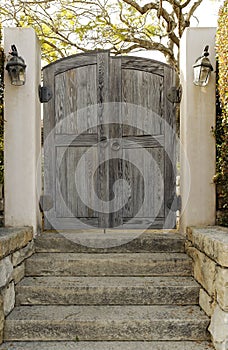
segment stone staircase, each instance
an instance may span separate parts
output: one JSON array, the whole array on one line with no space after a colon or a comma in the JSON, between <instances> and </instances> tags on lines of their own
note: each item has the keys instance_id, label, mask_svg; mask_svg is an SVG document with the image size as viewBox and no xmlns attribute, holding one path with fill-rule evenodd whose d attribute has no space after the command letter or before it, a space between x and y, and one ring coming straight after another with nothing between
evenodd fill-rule
<instances>
[{"instance_id":1,"label":"stone staircase","mask_svg":"<svg viewBox=\"0 0 228 350\"><path fill-rule=\"evenodd\" d=\"M36 241L36 253L26 261L26 276L16 287L16 307L7 318L4 333L5 342L0 348L2 350L68 350L72 349L89 350L200 350L213 349L207 330L209 319L200 309L198 305L199 286L191 276L191 260L184 252L184 238L176 233L167 233L158 231L146 233L133 239L126 239L127 235L109 234L88 234L81 245L78 241L60 234L52 233L42 234Z\"/></svg>"}]
</instances>

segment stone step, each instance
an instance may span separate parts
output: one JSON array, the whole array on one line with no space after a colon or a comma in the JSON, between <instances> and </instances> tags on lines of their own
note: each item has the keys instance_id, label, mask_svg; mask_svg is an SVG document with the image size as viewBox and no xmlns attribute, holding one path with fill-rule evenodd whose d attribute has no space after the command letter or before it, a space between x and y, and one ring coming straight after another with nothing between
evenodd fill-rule
<instances>
[{"instance_id":1,"label":"stone step","mask_svg":"<svg viewBox=\"0 0 228 350\"><path fill-rule=\"evenodd\" d=\"M157 276L161 275L166 276L190 276L192 268L192 261L186 254L180 253L136 253L122 254L114 253L108 254L67 253L36 253L26 261L26 276L43 276L47 275L60 276Z\"/></svg>"},{"instance_id":2,"label":"stone step","mask_svg":"<svg viewBox=\"0 0 228 350\"><path fill-rule=\"evenodd\" d=\"M95 277L55 277L49 276L47 277L28 277L21 281L16 287L16 295L17 305L52 305L56 304L63 305L157 305L168 304L185 305L198 304L199 288L200 288L193 278L189 277Z\"/></svg>"},{"instance_id":3,"label":"stone step","mask_svg":"<svg viewBox=\"0 0 228 350\"><path fill-rule=\"evenodd\" d=\"M198 341L209 340L209 335L207 329L209 322L209 318L202 312L198 306L162 306L157 306L28 306L16 307L9 315L6 321L4 331L4 341L55 341L59 340L66 341L152 341L158 340L163 341L181 341L179 340Z\"/></svg>"},{"instance_id":4,"label":"stone step","mask_svg":"<svg viewBox=\"0 0 228 350\"><path fill-rule=\"evenodd\" d=\"M5 343L0 346L0 350L212 350L213 346L208 342L192 342L182 341L174 342L166 341L161 342L157 341L152 342L21 342Z\"/></svg>"},{"instance_id":5,"label":"stone step","mask_svg":"<svg viewBox=\"0 0 228 350\"><path fill-rule=\"evenodd\" d=\"M107 252L111 253L120 252L126 253L133 252L184 252L185 237L179 234L175 231L168 230L161 231L151 230L144 233L140 234L141 231L135 230L119 231L107 230L105 234L102 232L81 232L83 233L72 232L52 233L53 232L44 233L36 238L35 246L37 252L57 252L88 253L96 253Z\"/></svg>"}]
</instances>

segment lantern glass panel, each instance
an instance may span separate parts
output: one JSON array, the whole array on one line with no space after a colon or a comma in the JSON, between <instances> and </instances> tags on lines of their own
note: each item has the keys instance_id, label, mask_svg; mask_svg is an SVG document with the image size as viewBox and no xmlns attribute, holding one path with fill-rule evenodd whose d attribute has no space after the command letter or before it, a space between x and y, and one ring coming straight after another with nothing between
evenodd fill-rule
<instances>
[{"instance_id":1,"label":"lantern glass panel","mask_svg":"<svg viewBox=\"0 0 228 350\"><path fill-rule=\"evenodd\" d=\"M10 78L11 80L11 84L15 86L21 86L25 84L25 72L23 68L21 67L12 67L9 71Z\"/></svg>"},{"instance_id":2,"label":"lantern glass panel","mask_svg":"<svg viewBox=\"0 0 228 350\"><path fill-rule=\"evenodd\" d=\"M202 86L206 86L208 84L210 73L211 72L210 68L206 67L203 67L202 65L201 70L199 82L199 85Z\"/></svg>"},{"instance_id":3,"label":"lantern glass panel","mask_svg":"<svg viewBox=\"0 0 228 350\"><path fill-rule=\"evenodd\" d=\"M199 85L199 81L201 66L195 66L194 69L194 83L195 85Z\"/></svg>"},{"instance_id":4,"label":"lantern glass panel","mask_svg":"<svg viewBox=\"0 0 228 350\"><path fill-rule=\"evenodd\" d=\"M207 85L208 83L211 71L212 70L208 67L202 66L196 66L198 67L194 67L194 84L198 86L202 86L203 87Z\"/></svg>"}]
</instances>

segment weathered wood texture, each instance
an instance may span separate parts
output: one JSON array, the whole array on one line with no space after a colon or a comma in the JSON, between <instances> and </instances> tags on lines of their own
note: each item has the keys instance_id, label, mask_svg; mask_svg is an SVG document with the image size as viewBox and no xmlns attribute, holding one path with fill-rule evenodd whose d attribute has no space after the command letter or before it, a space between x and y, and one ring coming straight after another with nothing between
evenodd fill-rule
<instances>
[{"instance_id":1,"label":"weathered wood texture","mask_svg":"<svg viewBox=\"0 0 228 350\"><path fill-rule=\"evenodd\" d=\"M108 122L109 114L109 108L108 104L109 100L109 62L110 58L108 52L103 53L97 53L97 97L98 119L98 140L101 141L109 138L109 126ZM101 205L99 209L99 227L109 227L109 213L105 212L106 205L109 201L109 162L105 160L109 158L109 149L106 144L106 142L103 143L99 142L98 147L98 160L99 164L98 173L98 177L99 179L97 188L98 192L98 196L101 201Z\"/></svg>"},{"instance_id":2,"label":"weathered wood texture","mask_svg":"<svg viewBox=\"0 0 228 350\"><path fill-rule=\"evenodd\" d=\"M176 221L176 213L169 209L167 204L174 199L176 192L176 115L174 106L167 98L168 91L171 86L175 86L176 80L175 71L169 67L167 65L164 70L164 93L163 98L164 108L165 130L165 168L164 175L165 183L164 192L165 210L165 214L166 220L164 228L175 227Z\"/></svg>"},{"instance_id":3,"label":"weathered wood texture","mask_svg":"<svg viewBox=\"0 0 228 350\"><path fill-rule=\"evenodd\" d=\"M97 227L152 228L175 227L176 215L167 208L167 203L175 194L175 108L167 99L167 92L174 83L174 72L170 67L162 63L142 58L130 57L110 57L108 50L87 54L75 55L47 66L44 70L44 83L54 92L54 98L44 105L44 193L53 199L54 206L45 213L45 228L67 229L86 228L85 224Z\"/></svg>"}]
</instances>

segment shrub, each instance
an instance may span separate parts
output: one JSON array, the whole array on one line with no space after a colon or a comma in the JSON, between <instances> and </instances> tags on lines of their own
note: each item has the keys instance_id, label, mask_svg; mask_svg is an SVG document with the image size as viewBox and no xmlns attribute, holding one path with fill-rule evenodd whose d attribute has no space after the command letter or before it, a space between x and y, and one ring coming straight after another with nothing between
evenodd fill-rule
<instances>
[{"instance_id":1,"label":"shrub","mask_svg":"<svg viewBox=\"0 0 228 350\"><path fill-rule=\"evenodd\" d=\"M0 25L0 183L3 183L4 174L3 176L4 170L4 112L3 108L4 80L4 53L3 49L1 45L2 41L2 37L1 24Z\"/></svg>"},{"instance_id":2,"label":"shrub","mask_svg":"<svg viewBox=\"0 0 228 350\"><path fill-rule=\"evenodd\" d=\"M218 81L217 88L218 94L217 107L216 130L216 138L217 160L216 164L217 168L215 179L217 190L217 204L218 214L217 216L218 224L228 226L228 48L228 25L227 27L228 19L228 0L225 0L224 3L219 12L217 35L216 41L218 61Z\"/></svg>"}]
</instances>

